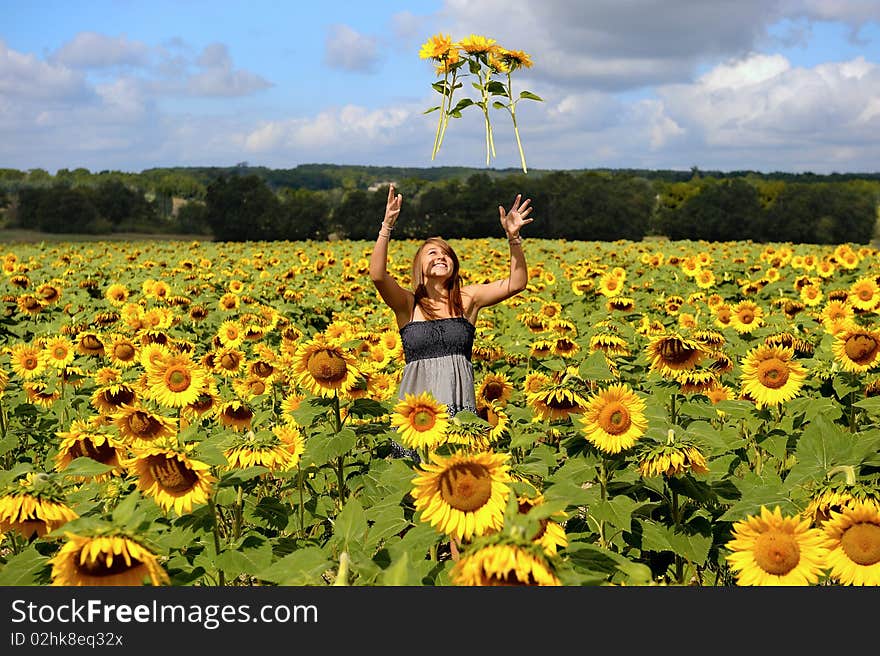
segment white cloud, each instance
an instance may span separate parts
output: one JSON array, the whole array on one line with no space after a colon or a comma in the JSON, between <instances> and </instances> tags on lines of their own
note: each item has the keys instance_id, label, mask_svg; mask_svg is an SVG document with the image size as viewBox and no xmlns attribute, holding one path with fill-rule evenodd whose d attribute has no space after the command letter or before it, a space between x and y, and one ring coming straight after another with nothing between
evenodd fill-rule
<instances>
[{"instance_id":1,"label":"white cloud","mask_svg":"<svg viewBox=\"0 0 880 656\"><path fill-rule=\"evenodd\" d=\"M148 65L150 60L151 48L141 42L128 40L125 36L113 37L93 32L80 32L69 42L63 45L49 57L49 61L74 68L88 68L92 69L119 66L132 66L139 67Z\"/></svg>"},{"instance_id":2,"label":"white cloud","mask_svg":"<svg viewBox=\"0 0 880 656\"><path fill-rule=\"evenodd\" d=\"M337 24L330 27L325 42L324 62L330 67L348 71L364 73L374 72L377 68L379 57L376 39L358 32L346 25Z\"/></svg>"},{"instance_id":3,"label":"white cloud","mask_svg":"<svg viewBox=\"0 0 880 656\"><path fill-rule=\"evenodd\" d=\"M88 99L91 94L83 75L63 65L57 65L41 61L32 55L20 53L9 49L4 42L0 41L0 95L6 98L8 102L23 101L71 101Z\"/></svg>"}]
</instances>

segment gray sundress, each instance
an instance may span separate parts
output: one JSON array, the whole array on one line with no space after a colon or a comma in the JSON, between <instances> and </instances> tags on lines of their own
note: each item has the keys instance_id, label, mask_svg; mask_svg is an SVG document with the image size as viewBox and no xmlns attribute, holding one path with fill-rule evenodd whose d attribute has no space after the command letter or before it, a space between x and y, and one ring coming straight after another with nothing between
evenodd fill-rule
<instances>
[{"instance_id":1,"label":"gray sundress","mask_svg":"<svg viewBox=\"0 0 880 656\"><path fill-rule=\"evenodd\" d=\"M411 321L399 330L404 353L405 363L398 390L398 398L402 400L407 393L415 395L429 391L437 401L446 405L450 417L463 410L467 410L476 413L476 402L473 365L471 359L475 334L475 326L463 316L433 320ZM415 456L414 451L393 444L395 456Z\"/></svg>"}]
</instances>

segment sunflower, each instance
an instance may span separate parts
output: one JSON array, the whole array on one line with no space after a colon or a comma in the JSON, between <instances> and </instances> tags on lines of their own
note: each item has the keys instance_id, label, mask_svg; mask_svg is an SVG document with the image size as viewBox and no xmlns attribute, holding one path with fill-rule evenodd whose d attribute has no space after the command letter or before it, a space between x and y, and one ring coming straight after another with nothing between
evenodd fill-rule
<instances>
[{"instance_id":1,"label":"sunflower","mask_svg":"<svg viewBox=\"0 0 880 656\"><path fill-rule=\"evenodd\" d=\"M571 415L583 413L588 401L581 394L564 383L557 383L550 381L535 392L526 395L526 401L533 410L536 416L542 420L549 421L568 419Z\"/></svg>"},{"instance_id":2,"label":"sunflower","mask_svg":"<svg viewBox=\"0 0 880 656\"><path fill-rule=\"evenodd\" d=\"M464 555L453 567L450 572L450 579L455 586L560 586L561 584L546 556L535 549L513 544L498 543L486 545Z\"/></svg>"},{"instance_id":3,"label":"sunflower","mask_svg":"<svg viewBox=\"0 0 880 656\"><path fill-rule=\"evenodd\" d=\"M558 549L567 547L568 540L563 527L559 522L549 518L541 518L539 522L538 532L532 536L531 541L538 544L550 556L556 555ZM519 514L526 514L533 508L543 503L544 499L543 495L533 496L521 495L517 497ZM560 519L564 518L564 513L558 513Z\"/></svg>"},{"instance_id":4,"label":"sunflower","mask_svg":"<svg viewBox=\"0 0 880 656\"><path fill-rule=\"evenodd\" d=\"M827 540L826 545L828 549L827 563L830 569L829 576L842 585L869 586L880 586L880 506L874 503L858 503L847 507L841 512L832 511L830 519L823 524L822 529Z\"/></svg>"},{"instance_id":5,"label":"sunflower","mask_svg":"<svg viewBox=\"0 0 880 656\"><path fill-rule=\"evenodd\" d=\"M856 311L867 312L875 310L880 302L880 286L874 277L867 275L861 277L852 284L848 290L850 303Z\"/></svg>"},{"instance_id":6,"label":"sunflower","mask_svg":"<svg viewBox=\"0 0 880 656\"><path fill-rule=\"evenodd\" d=\"M547 385L551 383L552 379L545 374L539 371L531 371L525 375L523 383L523 390L526 396L539 391Z\"/></svg>"},{"instance_id":7,"label":"sunflower","mask_svg":"<svg viewBox=\"0 0 880 656\"><path fill-rule=\"evenodd\" d=\"M101 386L95 389L90 398L91 405L99 412L106 415L110 415L117 411L125 405L134 405L138 399L138 395L134 388L130 385L125 383L112 383L105 386Z\"/></svg>"},{"instance_id":8,"label":"sunflower","mask_svg":"<svg viewBox=\"0 0 880 656\"><path fill-rule=\"evenodd\" d=\"M496 402L502 406L506 406L512 397L513 389L513 384L504 373L494 372L488 372L484 376L477 387L476 396L478 403L482 401L483 403Z\"/></svg>"},{"instance_id":9,"label":"sunflower","mask_svg":"<svg viewBox=\"0 0 880 656\"><path fill-rule=\"evenodd\" d=\"M76 349L80 354L93 357L99 357L105 355L105 344L97 333L90 331L86 331L79 334L76 345Z\"/></svg>"},{"instance_id":10,"label":"sunflower","mask_svg":"<svg viewBox=\"0 0 880 656\"><path fill-rule=\"evenodd\" d=\"M298 426L292 425L282 425L278 426L273 426L272 431L283 445L290 455L288 462L288 467L292 468L297 466L305 447L305 437L302 430Z\"/></svg>"},{"instance_id":11,"label":"sunflower","mask_svg":"<svg viewBox=\"0 0 880 656\"><path fill-rule=\"evenodd\" d=\"M207 372L192 360L188 355L175 354L169 356L160 363L147 369L147 381L150 397L166 407L179 408L187 405L197 399L207 382Z\"/></svg>"},{"instance_id":12,"label":"sunflower","mask_svg":"<svg viewBox=\"0 0 880 656\"><path fill-rule=\"evenodd\" d=\"M650 362L649 369L670 380L676 378L680 372L693 369L702 361L706 353L698 341L686 338L677 333L659 335L651 339L645 350Z\"/></svg>"},{"instance_id":13,"label":"sunflower","mask_svg":"<svg viewBox=\"0 0 880 656\"><path fill-rule=\"evenodd\" d=\"M800 289L799 296L801 302L808 307L816 307L821 304L824 298L824 294L819 283L811 282Z\"/></svg>"},{"instance_id":14,"label":"sunflower","mask_svg":"<svg viewBox=\"0 0 880 656\"><path fill-rule=\"evenodd\" d=\"M169 437L175 434L177 429L177 423L175 419L161 415L139 405L123 406L111 415L112 420L122 438L132 440L134 446L139 447L148 445L161 438Z\"/></svg>"},{"instance_id":15,"label":"sunflower","mask_svg":"<svg viewBox=\"0 0 880 656\"><path fill-rule=\"evenodd\" d=\"M62 439L55 458L55 471L64 471L74 459L84 457L114 468L108 472L94 477L84 477L79 480L88 480L103 481L122 473L122 465L125 455L125 448L115 437L97 429L87 422L77 419L72 422L68 431L60 431L56 434Z\"/></svg>"},{"instance_id":16,"label":"sunflower","mask_svg":"<svg viewBox=\"0 0 880 656\"><path fill-rule=\"evenodd\" d=\"M45 360L48 365L58 369L62 369L71 364L76 356L73 343L66 336L57 336L49 338L44 342L43 349Z\"/></svg>"},{"instance_id":17,"label":"sunflower","mask_svg":"<svg viewBox=\"0 0 880 656\"><path fill-rule=\"evenodd\" d=\"M737 584L741 586L799 586L816 584L824 571L828 553L823 532L819 529L810 528L810 519L797 516L783 516L778 505L772 512L762 505L759 516L750 516L733 524L732 539L725 545L732 553L726 557L737 577Z\"/></svg>"},{"instance_id":18,"label":"sunflower","mask_svg":"<svg viewBox=\"0 0 880 656\"><path fill-rule=\"evenodd\" d=\"M620 295L624 289L624 284L620 277L612 271L602 275L599 281L598 293L610 298Z\"/></svg>"},{"instance_id":19,"label":"sunflower","mask_svg":"<svg viewBox=\"0 0 880 656\"><path fill-rule=\"evenodd\" d=\"M128 300L130 293L126 286L120 283L114 283L109 285L105 291L104 296L112 305L121 306Z\"/></svg>"},{"instance_id":20,"label":"sunflower","mask_svg":"<svg viewBox=\"0 0 880 656\"><path fill-rule=\"evenodd\" d=\"M53 586L141 586L148 580L152 586L168 585L170 581L168 574L160 565L156 555L135 540L122 535L82 536L66 531L67 541L49 561L52 566L51 579Z\"/></svg>"},{"instance_id":21,"label":"sunflower","mask_svg":"<svg viewBox=\"0 0 880 656\"><path fill-rule=\"evenodd\" d=\"M222 425L232 429L236 432L249 429L255 413L248 403L238 399L233 399L222 404L218 407L216 415Z\"/></svg>"},{"instance_id":22,"label":"sunflower","mask_svg":"<svg viewBox=\"0 0 880 656\"><path fill-rule=\"evenodd\" d=\"M188 424L199 419L206 418L212 418L219 411L220 405L220 398L214 382L210 380L205 388L201 391L196 399L181 408L181 419L186 421Z\"/></svg>"},{"instance_id":23,"label":"sunflower","mask_svg":"<svg viewBox=\"0 0 880 656\"><path fill-rule=\"evenodd\" d=\"M206 504L211 496L213 483L217 480L210 472L210 466L197 460L191 459L187 453L159 446L139 449L131 460L125 461L125 465L137 478L137 486L140 491L151 498L166 512L174 509L180 517L190 513L194 505Z\"/></svg>"},{"instance_id":24,"label":"sunflower","mask_svg":"<svg viewBox=\"0 0 880 656\"><path fill-rule=\"evenodd\" d=\"M459 48L465 52L471 54L493 53L500 48L496 43L495 39L488 38L481 35L471 34L458 42Z\"/></svg>"},{"instance_id":25,"label":"sunflower","mask_svg":"<svg viewBox=\"0 0 880 656\"><path fill-rule=\"evenodd\" d=\"M430 461L419 466L416 477L412 480L415 510L421 513L421 520L429 523L440 532L451 536L460 541L499 530L502 526L505 506L511 489L507 454L486 451L473 454L456 453L446 457L433 453L429 455Z\"/></svg>"},{"instance_id":26,"label":"sunflower","mask_svg":"<svg viewBox=\"0 0 880 656\"><path fill-rule=\"evenodd\" d=\"M626 383L612 385L591 395L583 415L578 418L585 439L599 450L611 454L615 454L631 448L647 429L647 421L644 414L645 404Z\"/></svg>"},{"instance_id":27,"label":"sunflower","mask_svg":"<svg viewBox=\"0 0 880 656\"><path fill-rule=\"evenodd\" d=\"M34 294L28 293L20 295L16 300L17 305L21 313L33 316L38 314L44 309L44 304Z\"/></svg>"},{"instance_id":28,"label":"sunflower","mask_svg":"<svg viewBox=\"0 0 880 656\"><path fill-rule=\"evenodd\" d=\"M855 312L849 302L845 300L839 300L829 299L819 314L819 318L823 326L827 332L834 334L849 324L855 315Z\"/></svg>"},{"instance_id":29,"label":"sunflower","mask_svg":"<svg viewBox=\"0 0 880 656\"><path fill-rule=\"evenodd\" d=\"M420 48L419 55L421 59L431 59L440 62L448 60L453 52L457 60L458 54L450 35L438 34L431 37Z\"/></svg>"},{"instance_id":30,"label":"sunflower","mask_svg":"<svg viewBox=\"0 0 880 656\"><path fill-rule=\"evenodd\" d=\"M401 440L404 446L416 449L420 448L433 449L443 443L449 420L447 405L438 402L428 391L417 395L406 393L403 400L397 403L394 409L395 413L391 417L391 425L396 427L401 436Z\"/></svg>"},{"instance_id":31,"label":"sunflower","mask_svg":"<svg viewBox=\"0 0 880 656\"><path fill-rule=\"evenodd\" d=\"M793 350L788 348L760 345L748 351L741 363L742 367L741 379L743 392L753 399L758 409L767 406L776 406L797 396L808 373L801 364L793 360Z\"/></svg>"},{"instance_id":32,"label":"sunflower","mask_svg":"<svg viewBox=\"0 0 880 656\"><path fill-rule=\"evenodd\" d=\"M173 355L173 353L169 346L163 344L151 343L140 348L138 354L138 360L143 368L148 371L153 368L161 367L167 359Z\"/></svg>"},{"instance_id":33,"label":"sunflower","mask_svg":"<svg viewBox=\"0 0 880 656\"><path fill-rule=\"evenodd\" d=\"M31 404L39 406L47 409L53 406L55 402L61 398L61 390L56 387L51 387L45 382L41 380L33 380L29 381L25 381L22 386L26 393L28 400Z\"/></svg>"},{"instance_id":34,"label":"sunflower","mask_svg":"<svg viewBox=\"0 0 880 656\"><path fill-rule=\"evenodd\" d=\"M241 440L232 446L224 450L229 469L242 469L253 466L262 466L271 471L282 471L290 468L291 464L292 454L285 443L273 432L256 434L252 431L248 431Z\"/></svg>"},{"instance_id":35,"label":"sunflower","mask_svg":"<svg viewBox=\"0 0 880 656\"><path fill-rule=\"evenodd\" d=\"M16 375L25 380L30 380L42 374L46 368L46 358L43 349L35 344L24 343L20 343L11 347L10 352L10 362L12 370Z\"/></svg>"},{"instance_id":36,"label":"sunflower","mask_svg":"<svg viewBox=\"0 0 880 656\"><path fill-rule=\"evenodd\" d=\"M690 394L704 394L709 390L715 387L718 383L717 372L710 368L704 369L697 369L680 372L676 379L680 386L680 392L685 395Z\"/></svg>"},{"instance_id":37,"label":"sunflower","mask_svg":"<svg viewBox=\"0 0 880 656\"><path fill-rule=\"evenodd\" d=\"M232 385L234 391L240 398L249 400L267 393L270 388L266 380L257 376L250 375L244 378L238 378L233 380Z\"/></svg>"},{"instance_id":38,"label":"sunflower","mask_svg":"<svg viewBox=\"0 0 880 656\"><path fill-rule=\"evenodd\" d=\"M733 310L729 303L723 301L713 308L714 320L714 324L718 327L723 329L732 326L733 314Z\"/></svg>"},{"instance_id":39,"label":"sunflower","mask_svg":"<svg viewBox=\"0 0 880 656\"><path fill-rule=\"evenodd\" d=\"M764 312L762 307L753 301L747 299L743 299L734 305L731 309L732 313L731 320L731 324L736 331L741 334L746 334L752 332L764 323Z\"/></svg>"},{"instance_id":40,"label":"sunflower","mask_svg":"<svg viewBox=\"0 0 880 656\"><path fill-rule=\"evenodd\" d=\"M637 456L637 467L640 475L646 478L658 476L672 477L691 472L697 474L705 474L709 471L705 457L696 445L686 438L680 438L674 439L674 432L670 430L670 437L666 444L655 444L644 449Z\"/></svg>"},{"instance_id":41,"label":"sunflower","mask_svg":"<svg viewBox=\"0 0 880 656\"><path fill-rule=\"evenodd\" d=\"M67 506L58 488L47 474L29 474L0 497L0 535L14 529L27 540L34 536L42 537L78 517L77 513Z\"/></svg>"},{"instance_id":42,"label":"sunflower","mask_svg":"<svg viewBox=\"0 0 880 656\"><path fill-rule=\"evenodd\" d=\"M330 397L340 392L344 394L356 384L359 375L356 359L343 347L333 344L319 336L299 346L295 355L294 373L298 376L298 383L314 394L325 397Z\"/></svg>"},{"instance_id":43,"label":"sunflower","mask_svg":"<svg viewBox=\"0 0 880 656\"><path fill-rule=\"evenodd\" d=\"M221 344L225 347L233 348L239 346L244 340L244 336L242 327L237 321L231 320L225 320L220 325L216 334Z\"/></svg>"},{"instance_id":44,"label":"sunflower","mask_svg":"<svg viewBox=\"0 0 880 656\"><path fill-rule=\"evenodd\" d=\"M856 373L867 371L876 367L880 361L880 331L859 326L851 322L834 335L832 345L832 352L844 371Z\"/></svg>"},{"instance_id":45,"label":"sunflower","mask_svg":"<svg viewBox=\"0 0 880 656\"><path fill-rule=\"evenodd\" d=\"M132 339L124 335L118 334L114 334L109 337L108 344L106 351L111 363L118 367L127 368L134 366L138 362L139 348Z\"/></svg>"},{"instance_id":46,"label":"sunflower","mask_svg":"<svg viewBox=\"0 0 880 656\"><path fill-rule=\"evenodd\" d=\"M842 512L845 507L855 504L872 504L880 508L880 490L871 483L856 482L852 483L838 480L823 481L811 495L811 499L804 513L812 518L813 524L820 526L830 518L832 511Z\"/></svg>"}]
</instances>

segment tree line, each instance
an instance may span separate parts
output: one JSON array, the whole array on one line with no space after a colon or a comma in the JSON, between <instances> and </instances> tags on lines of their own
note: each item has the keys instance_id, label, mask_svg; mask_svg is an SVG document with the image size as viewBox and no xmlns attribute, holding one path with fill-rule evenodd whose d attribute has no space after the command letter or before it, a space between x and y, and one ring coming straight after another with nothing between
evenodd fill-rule
<instances>
[{"instance_id":1,"label":"tree line","mask_svg":"<svg viewBox=\"0 0 880 656\"><path fill-rule=\"evenodd\" d=\"M200 235L220 241L362 239L373 240L380 224L390 181L404 197L404 209L398 223L398 236L416 238L439 235L449 238L475 238L499 236L498 205L508 206L517 194L531 198L536 211L535 236L552 239L611 241L640 240L648 236L714 241L744 240L807 243L868 243L875 237L880 199L880 179L876 176L759 175L751 173L663 172L587 170L529 172L463 169L405 169L319 165L298 168L300 176L242 165L223 169L158 169L136 174L60 170L54 177L0 168L0 206L7 227L25 227L51 233L163 232Z\"/></svg>"}]
</instances>

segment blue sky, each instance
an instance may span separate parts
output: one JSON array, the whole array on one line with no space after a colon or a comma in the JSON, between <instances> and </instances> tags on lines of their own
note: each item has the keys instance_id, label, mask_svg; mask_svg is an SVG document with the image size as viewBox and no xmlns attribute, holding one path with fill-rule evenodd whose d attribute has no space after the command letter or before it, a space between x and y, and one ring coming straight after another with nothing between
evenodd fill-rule
<instances>
[{"instance_id":1,"label":"blue sky","mask_svg":"<svg viewBox=\"0 0 880 656\"><path fill-rule=\"evenodd\" d=\"M451 122L440 153L430 158L437 115L423 112L438 101L430 84L437 79L430 63L418 57L420 45L440 32L458 40L475 33L529 54L535 65L514 75L514 91L529 90L544 98L542 102L522 101L517 112L528 168L557 169L620 168L843 172L877 172L880 160L880 2L873 0L479 0L284 2L131 1L127 0L2 2L4 19L0 28L0 167L139 171L161 166L227 166L241 161L279 169L312 163L400 166L486 166L482 122L473 108ZM521 165L509 118L498 110L493 116L496 146L493 169Z\"/></svg>"}]
</instances>

